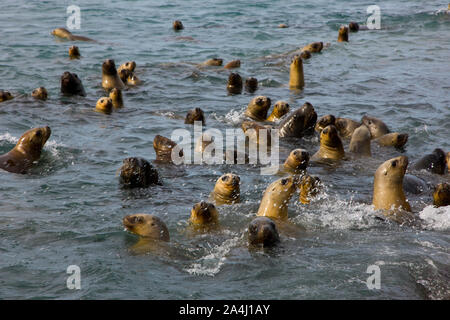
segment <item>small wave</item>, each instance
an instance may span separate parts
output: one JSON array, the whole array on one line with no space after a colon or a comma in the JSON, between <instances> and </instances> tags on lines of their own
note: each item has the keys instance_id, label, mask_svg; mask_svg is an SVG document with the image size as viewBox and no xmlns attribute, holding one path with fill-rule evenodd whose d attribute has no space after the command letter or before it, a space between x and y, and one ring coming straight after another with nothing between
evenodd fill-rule
<instances>
[{"instance_id":1,"label":"small wave","mask_svg":"<svg viewBox=\"0 0 450 320\"><path fill-rule=\"evenodd\" d=\"M217 121L229 123L233 125L237 125L241 123L245 118L244 111L245 111L245 107L239 110L232 109L224 116L219 116L215 113L211 114Z\"/></svg>"},{"instance_id":2,"label":"small wave","mask_svg":"<svg viewBox=\"0 0 450 320\"><path fill-rule=\"evenodd\" d=\"M0 141L2 141L6 140L7 142L16 144L18 141L20 139L13 136L9 133L4 133L6 134L0 135Z\"/></svg>"},{"instance_id":3,"label":"small wave","mask_svg":"<svg viewBox=\"0 0 450 320\"><path fill-rule=\"evenodd\" d=\"M436 208L430 205L422 210L419 214L421 219L425 221L427 228L435 230L450 230L450 206Z\"/></svg>"}]
</instances>

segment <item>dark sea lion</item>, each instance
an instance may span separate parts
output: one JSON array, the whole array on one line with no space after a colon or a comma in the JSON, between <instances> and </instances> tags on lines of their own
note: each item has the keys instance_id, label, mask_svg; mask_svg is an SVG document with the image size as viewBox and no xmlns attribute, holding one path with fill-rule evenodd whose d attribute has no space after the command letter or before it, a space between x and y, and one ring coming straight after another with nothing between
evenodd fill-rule
<instances>
[{"instance_id":1,"label":"dark sea lion","mask_svg":"<svg viewBox=\"0 0 450 320\"><path fill-rule=\"evenodd\" d=\"M177 21L174 21L172 26L175 31L183 30L184 28L184 27L181 21L179 20L175 20Z\"/></svg>"},{"instance_id":2,"label":"dark sea lion","mask_svg":"<svg viewBox=\"0 0 450 320\"><path fill-rule=\"evenodd\" d=\"M322 50L324 46L323 47L323 42L313 42L303 47L301 51L308 51L311 53L318 53Z\"/></svg>"},{"instance_id":3,"label":"dark sea lion","mask_svg":"<svg viewBox=\"0 0 450 320\"><path fill-rule=\"evenodd\" d=\"M81 81L78 77L77 74L68 72L64 72L62 76L61 77L61 91L63 94L70 95L75 95L86 96L86 94L83 86Z\"/></svg>"},{"instance_id":4,"label":"dark sea lion","mask_svg":"<svg viewBox=\"0 0 450 320\"><path fill-rule=\"evenodd\" d=\"M172 151L175 147L179 148L175 142L168 138L158 135L156 135L153 141L153 145L156 155L156 161L172 163ZM178 157L183 157L183 151L181 148L178 152Z\"/></svg>"},{"instance_id":5,"label":"dark sea lion","mask_svg":"<svg viewBox=\"0 0 450 320\"><path fill-rule=\"evenodd\" d=\"M321 180L317 177L306 174L301 177L298 187L300 191L299 197L299 201L303 204L309 204L312 198L316 196L317 196L320 191L321 187Z\"/></svg>"},{"instance_id":6,"label":"dark sea lion","mask_svg":"<svg viewBox=\"0 0 450 320\"><path fill-rule=\"evenodd\" d=\"M310 156L308 151L299 148L291 151L287 159L285 160L284 165L284 170L289 171L297 174L305 171L309 163Z\"/></svg>"},{"instance_id":7,"label":"dark sea lion","mask_svg":"<svg viewBox=\"0 0 450 320\"><path fill-rule=\"evenodd\" d=\"M252 77L248 78L247 78L245 82L245 88L247 92L252 93L256 91L258 87L258 80L256 78Z\"/></svg>"},{"instance_id":8,"label":"dark sea lion","mask_svg":"<svg viewBox=\"0 0 450 320\"><path fill-rule=\"evenodd\" d=\"M256 121L265 121L267 117L268 110L270 109L271 103L271 99L267 97L263 96L257 96L250 101L245 112L245 115L252 119Z\"/></svg>"},{"instance_id":9,"label":"dark sea lion","mask_svg":"<svg viewBox=\"0 0 450 320\"><path fill-rule=\"evenodd\" d=\"M327 126L330 125L335 125L336 119L334 115L329 114L324 116L323 116L317 120L317 122L315 126L315 131L319 133Z\"/></svg>"},{"instance_id":10,"label":"dark sea lion","mask_svg":"<svg viewBox=\"0 0 450 320\"><path fill-rule=\"evenodd\" d=\"M306 50L305 50L300 53L300 57L304 60L311 58L312 55L310 51Z\"/></svg>"},{"instance_id":11,"label":"dark sea lion","mask_svg":"<svg viewBox=\"0 0 450 320\"><path fill-rule=\"evenodd\" d=\"M317 120L317 115L313 107L309 102L305 102L303 106L298 109L281 121L278 127L280 137L295 137L300 138L309 133L312 132Z\"/></svg>"},{"instance_id":12,"label":"dark sea lion","mask_svg":"<svg viewBox=\"0 0 450 320\"><path fill-rule=\"evenodd\" d=\"M125 87L124 83L123 83L118 74L117 71L114 60L110 59L108 59L103 62L102 67L102 87L107 90L112 90L110 89L117 88L123 90Z\"/></svg>"},{"instance_id":13,"label":"dark sea lion","mask_svg":"<svg viewBox=\"0 0 450 320\"><path fill-rule=\"evenodd\" d=\"M390 131L386 124L382 121L381 120L374 117L371 117L366 115L362 117L361 122L369 128L372 138L372 139L376 139L386 134L390 133Z\"/></svg>"},{"instance_id":14,"label":"dark sea lion","mask_svg":"<svg viewBox=\"0 0 450 320\"><path fill-rule=\"evenodd\" d=\"M355 129L359 127L362 124L358 122L351 119L337 117L335 123L336 129L337 129L341 138L351 138L352 135Z\"/></svg>"},{"instance_id":15,"label":"dark sea lion","mask_svg":"<svg viewBox=\"0 0 450 320\"><path fill-rule=\"evenodd\" d=\"M437 174L441 174L441 175L445 173L446 163L446 155L442 149L437 148L430 154L425 155L420 159L414 162L411 166L411 170L425 170Z\"/></svg>"},{"instance_id":16,"label":"dark sea lion","mask_svg":"<svg viewBox=\"0 0 450 320\"><path fill-rule=\"evenodd\" d=\"M39 160L44 146L51 134L51 130L48 126L44 127L31 129L25 132L21 137L14 148L6 154L0 156L0 168L9 172L25 174L32 167L33 163Z\"/></svg>"},{"instance_id":17,"label":"dark sea lion","mask_svg":"<svg viewBox=\"0 0 450 320\"><path fill-rule=\"evenodd\" d=\"M303 88L305 84L304 81L303 63L301 58L300 55L295 55L292 59L290 66L290 74L289 87L292 89L299 89Z\"/></svg>"},{"instance_id":18,"label":"dark sea lion","mask_svg":"<svg viewBox=\"0 0 450 320\"><path fill-rule=\"evenodd\" d=\"M228 173L221 176L216 182L214 189L210 195L210 200L214 202L217 205L228 204L232 204L240 202L240 176L230 173Z\"/></svg>"},{"instance_id":19,"label":"dark sea lion","mask_svg":"<svg viewBox=\"0 0 450 320\"><path fill-rule=\"evenodd\" d=\"M100 112L108 114L112 113L113 107L113 103L111 98L107 97L102 97L97 101L96 105L95 110Z\"/></svg>"},{"instance_id":20,"label":"dark sea lion","mask_svg":"<svg viewBox=\"0 0 450 320\"><path fill-rule=\"evenodd\" d=\"M266 121L270 121L272 122L277 120L281 118L288 113L289 113L290 109L290 107L288 103L284 101L277 101L274 105L273 111L272 112L266 120Z\"/></svg>"},{"instance_id":21,"label":"dark sea lion","mask_svg":"<svg viewBox=\"0 0 450 320\"><path fill-rule=\"evenodd\" d=\"M415 194L415 195L424 193L425 191L429 191L429 189L428 185L425 180L424 180L420 178L406 173L403 179L403 188L404 192L411 194Z\"/></svg>"},{"instance_id":22,"label":"dark sea lion","mask_svg":"<svg viewBox=\"0 0 450 320\"><path fill-rule=\"evenodd\" d=\"M348 26L350 32L356 32L365 30L369 30L369 28L367 26L363 25L360 26L357 22L350 22Z\"/></svg>"},{"instance_id":23,"label":"dark sea lion","mask_svg":"<svg viewBox=\"0 0 450 320\"><path fill-rule=\"evenodd\" d=\"M224 69L226 69L239 68L241 64L241 61L239 60L233 60L229 62L224 66Z\"/></svg>"},{"instance_id":24,"label":"dark sea lion","mask_svg":"<svg viewBox=\"0 0 450 320\"><path fill-rule=\"evenodd\" d=\"M338 42L348 42L349 28L345 26L341 26L339 29L338 34Z\"/></svg>"},{"instance_id":25,"label":"dark sea lion","mask_svg":"<svg viewBox=\"0 0 450 320\"><path fill-rule=\"evenodd\" d=\"M205 125L205 118L203 110L199 108L195 108L193 109L188 111L188 112L185 118L185 124L194 124L195 121L201 121L203 126Z\"/></svg>"},{"instance_id":26,"label":"dark sea lion","mask_svg":"<svg viewBox=\"0 0 450 320\"><path fill-rule=\"evenodd\" d=\"M275 219L287 220L288 216L288 205L289 201L292 197L297 188L297 178L293 176L288 176L290 177L281 178L275 181L268 186L265 191L258 210L257 215Z\"/></svg>"},{"instance_id":27,"label":"dark sea lion","mask_svg":"<svg viewBox=\"0 0 450 320\"><path fill-rule=\"evenodd\" d=\"M170 241L170 237L168 229L165 223L159 218L153 215L149 214L135 214L131 215L128 215L123 218L123 224L126 229L130 232L149 239L158 240L168 242Z\"/></svg>"},{"instance_id":28,"label":"dark sea lion","mask_svg":"<svg viewBox=\"0 0 450 320\"><path fill-rule=\"evenodd\" d=\"M69 58L72 59L80 59L81 55L80 54L79 48L76 46L71 46L69 49Z\"/></svg>"},{"instance_id":29,"label":"dark sea lion","mask_svg":"<svg viewBox=\"0 0 450 320\"><path fill-rule=\"evenodd\" d=\"M270 247L275 245L280 242L280 240L276 225L270 218L264 217L257 217L251 221L248 227L248 242L250 245L257 246Z\"/></svg>"},{"instance_id":30,"label":"dark sea lion","mask_svg":"<svg viewBox=\"0 0 450 320\"><path fill-rule=\"evenodd\" d=\"M114 88L110 91L109 96L109 97L112 101L113 107L116 108L122 108L123 106L123 101L122 92L121 90L117 88Z\"/></svg>"},{"instance_id":31,"label":"dark sea lion","mask_svg":"<svg viewBox=\"0 0 450 320\"><path fill-rule=\"evenodd\" d=\"M96 41L90 38L82 36L78 36L71 33L71 32L64 28L57 28L52 31L51 34L57 37L66 39L72 41L85 41L96 42Z\"/></svg>"},{"instance_id":32,"label":"dark sea lion","mask_svg":"<svg viewBox=\"0 0 450 320\"><path fill-rule=\"evenodd\" d=\"M14 97L12 95L9 91L6 91L0 90L0 102L2 102L13 99Z\"/></svg>"},{"instance_id":33,"label":"dark sea lion","mask_svg":"<svg viewBox=\"0 0 450 320\"><path fill-rule=\"evenodd\" d=\"M121 79L124 84L127 83L129 77L133 75L133 73L128 69L122 69L118 71L119 78Z\"/></svg>"},{"instance_id":34,"label":"dark sea lion","mask_svg":"<svg viewBox=\"0 0 450 320\"><path fill-rule=\"evenodd\" d=\"M227 84L227 89L229 93L234 94L239 94L242 92L243 84L241 76L237 73L231 73L229 76Z\"/></svg>"},{"instance_id":35,"label":"dark sea lion","mask_svg":"<svg viewBox=\"0 0 450 320\"><path fill-rule=\"evenodd\" d=\"M383 135L376 139L375 140L379 145L384 146L392 146L397 148L401 148L407 143L408 139L408 134L403 134L396 132L392 133L390 133Z\"/></svg>"},{"instance_id":36,"label":"dark sea lion","mask_svg":"<svg viewBox=\"0 0 450 320\"><path fill-rule=\"evenodd\" d=\"M123 160L123 164L120 169L120 174L119 181L121 185L125 188L145 188L151 185L160 184L158 173L156 169L146 160L142 158L135 157L131 157Z\"/></svg>"},{"instance_id":37,"label":"dark sea lion","mask_svg":"<svg viewBox=\"0 0 450 320\"><path fill-rule=\"evenodd\" d=\"M196 226L203 226L215 224L219 223L219 213L217 209L214 204L203 201L195 204L191 210L190 220L189 218L190 223Z\"/></svg>"},{"instance_id":38,"label":"dark sea lion","mask_svg":"<svg viewBox=\"0 0 450 320\"><path fill-rule=\"evenodd\" d=\"M357 155L371 157L371 135L369 130L367 126L362 125L356 129L353 133L351 140L350 139L349 152Z\"/></svg>"},{"instance_id":39,"label":"dark sea lion","mask_svg":"<svg viewBox=\"0 0 450 320\"><path fill-rule=\"evenodd\" d=\"M433 205L437 207L445 206L449 206L450 204L450 184L449 184L445 182L437 185L433 193Z\"/></svg>"},{"instance_id":40,"label":"dark sea lion","mask_svg":"<svg viewBox=\"0 0 450 320\"><path fill-rule=\"evenodd\" d=\"M318 161L323 160L321 159L340 160L345 157L345 154L342 142L334 125L329 125L322 130L320 136L320 147L318 151L311 157L311 160Z\"/></svg>"},{"instance_id":41,"label":"dark sea lion","mask_svg":"<svg viewBox=\"0 0 450 320\"><path fill-rule=\"evenodd\" d=\"M48 96L48 93L45 87L41 87L34 89L32 92L32 97L34 97L36 99L44 101L47 100Z\"/></svg>"}]
</instances>

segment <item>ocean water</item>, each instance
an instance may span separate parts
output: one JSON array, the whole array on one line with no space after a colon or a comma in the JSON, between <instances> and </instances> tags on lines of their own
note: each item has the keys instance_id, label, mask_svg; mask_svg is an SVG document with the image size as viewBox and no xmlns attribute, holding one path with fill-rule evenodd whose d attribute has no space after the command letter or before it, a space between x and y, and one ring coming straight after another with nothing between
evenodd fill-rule
<instances>
[{"instance_id":1,"label":"ocean water","mask_svg":"<svg viewBox=\"0 0 450 320\"><path fill-rule=\"evenodd\" d=\"M449 132L450 112L450 15L440 10L448 6L441 1L391 0L380 2L382 29L351 33L349 43L336 43L338 26L355 20L364 25L370 1L225 1L75 1L1 1L0 89L11 91L16 98L0 104L0 155L9 151L28 128L49 125L53 131L38 164L25 176L0 171L0 299L450 299L450 209L432 207L431 195L408 196L414 212L425 221L421 228L413 228L375 220L371 205L374 171L385 160L403 154L413 161L439 147L450 152ZM265 188L279 176L261 176L259 169L248 165L156 165L164 185L137 190L124 190L119 187L117 171L125 157L137 156L155 160L152 142L156 134L170 137L174 129L193 129L182 121L187 111L197 106L205 110L207 128L238 128L247 103L256 95L266 95L274 101L286 99L294 110L308 100L320 116L328 114L360 120L365 113L383 119L393 131L409 133L409 140L403 151L373 146L371 159L345 161L338 167L312 165L309 172L323 180L325 192L308 206L297 204L295 195L289 204L290 229L281 231L281 245L271 250L248 250L245 228L255 215ZM187 232L191 205L208 197L219 175L230 171L241 176L241 204L219 207L221 229L213 233L195 234ZM133 59L137 64L137 74L145 83L124 92L125 108L108 116L92 111L98 98L105 95L101 85L101 64L108 57L119 64ZM138 237L123 231L122 217L134 213L152 213L164 219L170 231L171 242L154 249L136 250ZM225 88L229 72L219 68L199 69L196 64L213 57L242 60L238 71L244 78L252 76L259 80L259 88L254 94L228 95ZM331 46L304 62L306 87L299 93L288 89L290 53L313 41L329 42ZM59 41L49 34L52 29L66 26L68 6L76 3L81 9L81 29L72 33L96 39L99 43ZM86 88L87 97L62 97L59 91L59 79L64 70L77 73ZM312 154L319 148L316 136L281 143L281 162L293 148L305 148ZM68 265L81 267L81 290L69 290L66 285ZM381 289L369 290L366 284L368 265L379 265L381 273ZM38 86L46 86L50 97L45 103L31 99L30 92ZM416 174L433 184L450 180L450 175L439 176L422 172ZM67 51L74 43L80 48L82 60L69 60ZM171 23L179 18L186 28L176 34L171 28ZM291 26L286 29L276 28L281 22Z\"/></svg>"}]
</instances>

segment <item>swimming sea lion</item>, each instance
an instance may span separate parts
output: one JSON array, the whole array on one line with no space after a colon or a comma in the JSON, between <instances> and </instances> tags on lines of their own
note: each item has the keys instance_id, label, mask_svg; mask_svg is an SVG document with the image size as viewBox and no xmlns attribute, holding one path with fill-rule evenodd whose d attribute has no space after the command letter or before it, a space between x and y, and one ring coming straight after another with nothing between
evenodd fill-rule
<instances>
[{"instance_id":1,"label":"swimming sea lion","mask_svg":"<svg viewBox=\"0 0 450 320\"><path fill-rule=\"evenodd\" d=\"M209 59L199 65L203 66L222 66L223 62L223 59L217 58L212 58L214 59Z\"/></svg>"},{"instance_id":2,"label":"swimming sea lion","mask_svg":"<svg viewBox=\"0 0 450 320\"><path fill-rule=\"evenodd\" d=\"M361 122L369 128L372 138L372 139L376 139L386 134L390 133L390 131L386 124L382 121L381 120L374 117L371 117L366 115L362 117Z\"/></svg>"},{"instance_id":3,"label":"swimming sea lion","mask_svg":"<svg viewBox=\"0 0 450 320\"><path fill-rule=\"evenodd\" d=\"M64 72L62 76L61 77L61 91L63 94L70 95L77 95L86 96L86 94L83 86L81 81L78 77L77 74L68 72Z\"/></svg>"},{"instance_id":4,"label":"swimming sea lion","mask_svg":"<svg viewBox=\"0 0 450 320\"><path fill-rule=\"evenodd\" d=\"M365 25L361 25L361 26L356 22L350 22L348 26L350 32L356 32L364 30L369 30L367 26Z\"/></svg>"},{"instance_id":5,"label":"swimming sea lion","mask_svg":"<svg viewBox=\"0 0 450 320\"><path fill-rule=\"evenodd\" d=\"M97 101L96 105L95 110L101 112L108 114L110 114L112 111L113 107L113 103L111 98L107 97L102 97Z\"/></svg>"},{"instance_id":6,"label":"swimming sea lion","mask_svg":"<svg viewBox=\"0 0 450 320\"><path fill-rule=\"evenodd\" d=\"M156 169L146 160L142 158L135 157L131 157L123 160L123 164L120 169L120 174L119 181L123 188L145 188L151 185L160 184L158 173Z\"/></svg>"},{"instance_id":7,"label":"swimming sea lion","mask_svg":"<svg viewBox=\"0 0 450 320\"><path fill-rule=\"evenodd\" d=\"M307 134L312 133L317 120L317 114L312 106L309 102L305 102L302 107L301 107L285 118L280 122L278 128L280 137L295 137L300 138Z\"/></svg>"},{"instance_id":8,"label":"swimming sea lion","mask_svg":"<svg viewBox=\"0 0 450 320\"><path fill-rule=\"evenodd\" d=\"M349 31L348 27L344 26L342 26L339 28L338 35L338 42L348 42L348 35Z\"/></svg>"},{"instance_id":9,"label":"swimming sea lion","mask_svg":"<svg viewBox=\"0 0 450 320\"><path fill-rule=\"evenodd\" d=\"M277 244L280 240L276 225L270 218L264 217L257 217L251 221L248 227L248 242L250 245L257 246L270 247Z\"/></svg>"},{"instance_id":10,"label":"swimming sea lion","mask_svg":"<svg viewBox=\"0 0 450 320\"><path fill-rule=\"evenodd\" d=\"M272 122L277 120L284 116L285 114L289 113L290 109L290 107L288 103L284 101L277 101L274 105L273 111L272 112L266 120L268 121L272 121Z\"/></svg>"},{"instance_id":11,"label":"swimming sea lion","mask_svg":"<svg viewBox=\"0 0 450 320\"><path fill-rule=\"evenodd\" d=\"M433 193L433 205L437 207L445 206L449 206L450 204L450 184L449 184L445 182L437 185Z\"/></svg>"},{"instance_id":12,"label":"swimming sea lion","mask_svg":"<svg viewBox=\"0 0 450 320\"><path fill-rule=\"evenodd\" d=\"M265 121L267 117L267 113L270 108L271 104L271 99L267 97L263 96L257 96L250 101L245 112L245 115L254 120L259 121Z\"/></svg>"},{"instance_id":13,"label":"swimming sea lion","mask_svg":"<svg viewBox=\"0 0 450 320\"><path fill-rule=\"evenodd\" d=\"M179 20L177 20L173 22L173 26L172 24L174 30L177 31L184 29L184 27L181 21Z\"/></svg>"},{"instance_id":14,"label":"swimming sea lion","mask_svg":"<svg viewBox=\"0 0 450 320\"><path fill-rule=\"evenodd\" d=\"M136 67L136 62L134 61L128 61L119 66L120 67L116 70L119 72L124 69L131 71L129 72L134 72Z\"/></svg>"},{"instance_id":15,"label":"swimming sea lion","mask_svg":"<svg viewBox=\"0 0 450 320\"><path fill-rule=\"evenodd\" d=\"M258 87L258 80L256 78L252 77L248 78L247 78L245 82L245 89L250 93L252 93L256 91Z\"/></svg>"},{"instance_id":16,"label":"swimming sea lion","mask_svg":"<svg viewBox=\"0 0 450 320\"><path fill-rule=\"evenodd\" d=\"M304 60L311 58L312 55L310 51L306 50L305 50L300 53L300 57Z\"/></svg>"},{"instance_id":17,"label":"swimming sea lion","mask_svg":"<svg viewBox=\"0 0 450 320\"><path fill-rule=\"evenodd\" d=\"M351 153L356 154L360 156L371 156L371 135L369 129L364 125L359 126L354 132L350 141L349 150Z\"/></svg>"},{"instance_id":18,"label":"swimming sea lion","mask_svg":"<svg viewBox=\"0 0 450 320\"><path fill-rule=\"evenodd\" d=\"M117 88L114 88L110 91L109 96L109 97L112 101L113 107L116 108L122 108L123 106L123 101L122 92L121 90Z\"/></svg>"},{"instance_id":19,"label":"swimming sea lion","mask_svg":"<svg viewBox=\"0 0 450 320\"><path fill-rule=\"evenodd\" d=\"M442 149L437 148L430 154L425 155L420 159L414 162L411 166L411 170L425 170L437 174L441 174L441 175L445 173L446 159L446 155Z\"/></svg>"},{"instance_id":20,"label":"swimming sea lion","mask_svg":"<svg viewBox=\"0 0 450 320\"><path fill-rule=\"evenodd\" d=\"M123 224L126 229L130 232L149 239L158 240L168 242L170 241L170 237L168 229L165 223L159 218L153 215L149 214L135 214L131 215L128 215L123 218Z\"/></svg>"},{"instance_id":21,"label":"swimming sea lion","mask_svg":"<svg viewBox=\"0 0 450 320\"><path fill-rule=\"evenodd\" d=\"M9 91L6 91L0 90L0 102L1 102L13 99L14 98Z\"/></svg>"},{"instance_id":22,"label":"swimming sea lion","mask_svg":"<svg viewBox=\"0 0 450 320\"><path fill-rule=\"evenodd\" d=\"M103 62L102 67L102 87L107 90L112 90L110 89L117 88L123 90L125 87L117 72L114 60L110 59L108 59Z\"/></svg>"},{"instance_id":23,"label":"swimming sea lion","mask_svg":"<svg viewBox=\"0 0 450 320\"><path fill-rule=\"evenodd\" d=\"M362 124L358 122L351 119L345 118L341 118L337 117L335 123L336 129L337 129L341 138L351 138L355 129L359 127Z\"/></svg>"},{"instance_id":24,"label":"swimming sea lion","mask_svg":"<svg viewBox=\"0 0 450 320\"><path fill-rule=\"evenodd\" d=\"M14 148L6 154L0 156L0 168L9 172L24 174L31 168L34 162L39 160L44 146L51 134L51 130L47 125L46 127L36 128L28 130L22 135Z\"/></svg>"},{"instance_id":25,"label":"swimming sea lion","mask_svg":"<svg viewBox=\"0 0 450 320\"><path fill-rule=\"evenodd\" d=\"M34 89L32 92L32 97L34 97L36 99L44 101L47 100L48 96L48 93L45 87L41 87Z\"/></svg>"},{"instance_id":26,"label":"swimming sea lion","mask_svg":"<svg viewBox=\"0 0 450 320\"><path fill-rule=\"evenodd\" d=\"M292 89L299 89L303 88L305 84L304 81L303 64L302 59L299 55L295 55L292 59L290 66L290 74L289 87Z\"/></svg>"},{"instance_id":27,"label":"swimming sea lion","mask_svg":"<svg viewBox=\"0 0 450 320\"><path fill-rule=\"evenodd\" d=\"M336 119L334 115L329 114L324 116L323 116L317 120L315 127L315 131L319 133L327 126L330 125L335 125Z\"/></svg>"},{"instance_id":28,"label":"swimming sea lion","mask_svg":"<svg viewBox=\"0 0 450 320\"><path fill-rule=\"evenodd\" d=\"M315 197L320 191L321 185L321 180L317 177L316 177L306 174L301 177L298 187L300 191L299 197L299 201L303 204L309 204L311 200L311 198Z\"/></svg>"},{"instance_id":29,"label":"swimming sea lion","mask_svg":"<svg viewBox=\"0 0 450 320\"><path fill-rule=\"evenodd\" d=\"M283 23L282 23L278 25L278 28L288 28L288 25Z\"/></svg>"},{"instance_id":30,"label":"swimming sea lion","mask_svg":"<svg viewBox=\"0 0 450 320\"><path fill-rule=\"evenodd\" d=\"M265 191L258 210L257 215L266 217L271 218L283 220L287 220L288 216L288 205L289 201L293 195L296 190L297 186L297 178L294 178L294 176L288 176L290 177L281 178L275 181L268 186Z\"/></svg>"},{"instance_id":31,"label":"swimming sea lion","mask_svg":"<svg viewBox=\"0 0 450 320\"><path fill-rule=\"evenodd\" d=\"M285 160L284 165L284 169L287 169L286 170L297 174L305 171L309 163L310 156L308 152L308 151L299 148L291 151L287 159Z\"/></svg>"},{"instance_id":32,"label":"swimming sea lion","mask_svg":"<svg viewBox=\"0 0 450 320\"><path fill-rule=\"evenodd\" d=\"M301 51L308 51L311 53L320 53L323 48L323 42L313 42L303 47Z\"/></svg>"},{"instance_id":33,"label":"swimming sea lion","mask_svg":"<svg viewBox=\"0 0 450 320\"><path fill-rule=\"evenodd\" d=\"M229 62L223 67L226 69L239 68L241 64L240 60L233 60Z\"/></svg>"},{"instance_id":34,"label":"swimming sea lion","mask_svg":"<svg viewBox=\"0 0 450 320\"><path fill-rule=\"evenodd\" d=\"M384 146L392 146L397 148L401 148L405 145L408 140L408 134L403 134L396 132L392 133L390 133L383 135L376 139L375 140L379 145Z\"/></svg>"},{"instance_id":35,"label":"swimming sea lion","mask_svg":"<svg viewBox=\"0 0 450 320\"><path fill-rule=\"evenodd\" d=\"M227 89L229 93L234 94L240 94L242 91L243 85L241 76L237 73L231 73L229 76L227 84Z\"/></svg>"},{"instance_id":36,"label":"swimming sea lion","mask_svg":"<svg viewBox=\"0 0 450 320\"><path fill-rule=\"evenodd\" d=\"M71 46L69 49L69 58L72 59L80 59L81 55L80 56L79 48L76 46Z\"/></svg>"},{"instance_id":37,"label":"swimming sea lion","mask_svg":"<svg viewBox=\"0 0 450 320\"><path fill-rule=\"evenodd\" d=\"M323 159L340 160L344 158L345 154L342 142L338 134L336 127L333 125L329 125L322 130L320 136L320 149L313 155L311 159L315 161L318 161Z\"/></svg>"},{"instance_id":38,"label":"swimming sea lion","mask_svg":"<svg viewBox=\"0 0 450 320\"><path fill-rule=\"evenodd\" d=\"M203 126L205 125L205 119L204 112L199 108L195 108L193 109L188 111L188 112L185 118L185 124L194 124L195 121L201 121Z\"/></svg>"},{"instance_id":39,"label":"swimming sea lion","mask_svg":"<svg viewBox=\"0 0 450 320\"><path fill-rule=\"evenodd\" d=\"M221 176L216 182L214 189L210 195L210 200L215 202L217 206L218 205L227 204L231 204L240 202L240 177L232 173L228 173Z\"/></svg>"},{"instance_id":40,"label":"swimming sea lion","mask_svg":"<svg viewBox=\"0 0 450 320\"><path fill-rule=\"evenodd\" d=\"M219 213L214 204L203 201L195 204L191 210L191 213L189 221L194 225L198 226L202 226L214 224L217 224L219 219Z\"/></svg>"},{"instance_id":41,"label":"swimming sea lion","mask_svg":"<svg viewBox=\"0 0 450 320\"><path fill-rule=\"evenodd\" d=\"M74 35L71 32L64 28L57 28L52 31L51 34L57 37L67 39L71 41L87 41L96 42L96 41L87 37Z\"/></svg>"},{"instance_id":42,"label":"swimming sea lion","mask_svg":"<svg viewBox=\"0 0 450 320\"><path fill-rule=\"evenodd\" d=\"M179 148L175 142L168 138L158 135L156 135L153 141L153 145L156 155L156 161L172 163L172 151L175 147ZM183 157L183 151L181 148L178 152L178 157Z\"/></svg>"}]
</instances>

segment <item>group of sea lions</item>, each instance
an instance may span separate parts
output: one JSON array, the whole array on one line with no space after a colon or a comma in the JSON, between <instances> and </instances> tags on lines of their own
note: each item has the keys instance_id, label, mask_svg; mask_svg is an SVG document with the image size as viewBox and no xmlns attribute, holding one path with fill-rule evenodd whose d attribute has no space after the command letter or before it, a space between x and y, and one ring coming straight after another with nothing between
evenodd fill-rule
<instances>
[{"instance_id":1,"label":"group of sea lions","mask_svg":"<svg viewBox=\"0 0 450 320\"><path fill-rule=\"evenodd\" d=\"M320 140L319 150L311 156L307 150L297 148L291 151L278 173L284 176L271 183L264 192L256 216L248 226L248 244L265 247L272 246L280 241L276 223L288 220L288 204L295 192L299 191L298 202L307 205L321 190L321 179L310 175L306 171L310 161L338 163L351 157L371 157L371 140L385 147L403 148L408 139L408 134L392 132L383 121L374 117L364 116L360 121L328 115L318 118L313 106L308 102L293 112L286 101L276 101L270 115L271 99L265 96L257 96L250 101L243 115L246 119L241 125L243 131L259 145L264 138L270 148L270 131L276 129L280 138L300 138L318 132ZM410 222L416 219L405 196L404 189L420 189L421 179L413 176L404 180L408 165L408 158L403 156L387 160L379 166L374 175L373 202L374 210L380 210L387 218L400 223ZM191 210L189 221L193 226L204 227L218 225L220 218L218 206L240 203L240 177L232 173L226 173L218 178L208 199L194 204ZM109 97L100 97L94 110L110 114L114 109L123 107L122 90L140 82L135 73L136 63L132 61L124 63L117 69L114 60L106 59L102 66L102 87L109 93ZM0 168L13 173L26 173L40 157L43 148L51 133L50 127L30 129L25 132L11 151L0 156ZM120 170L119 183L125 188L144 188L161 184L161 177L151 163L142 158L131 157L124 160ZM134 214L123 217L123 226L131 232L148 239L170 241L169 229L161 219L151 214ZM289 88L300 89L305 85L302 60L307 59L327 46L320 42L314 42L302 48L300 54L294 56L290 65ZM426 155L409 166L414 170L426 170L441 175L450 170L450 153L437 148L432 154ZM157 156L154 162L173 163L173 156L183 157L183 150L173 141L158 134L152 142ZM82 82L75 73L64 72L61 78L61 94L86 96ZM450 184L441 182L435 188L433 196L435 206L450 206ZM232 94L241 93L244 85L239 73L230 73L226 89ZM72 41L96 41L89 38L74 35L63 27L52 31L52 35ZM364 29L352 21L348 26L340 26L337 42L348 42L349 31L355 32ZM205 124L205 114L199 107L187 112L184 123L189 124L199 121ZM44 86L32 91L32 97L46 101L48 94ZM257 78L250 77L245 82L246 90L253 92L258 88ZM81 58L78 46L70 46L69 59ZM218 58L205 61L202 66L222 66L223 60ZM197 149L202 152L213 145L212 141L205 143L202 137ZM12 99L11 92L0 90L0 102ZM240 68L240 60L234 60L225 65L225 69ZM176 32L185 28L178 20L173 23L173 28ZM342 139L350 139L349 151L344 150ZM231 157L236 160L237 154L233 153Z\"/></svg>"}]
</instances>

